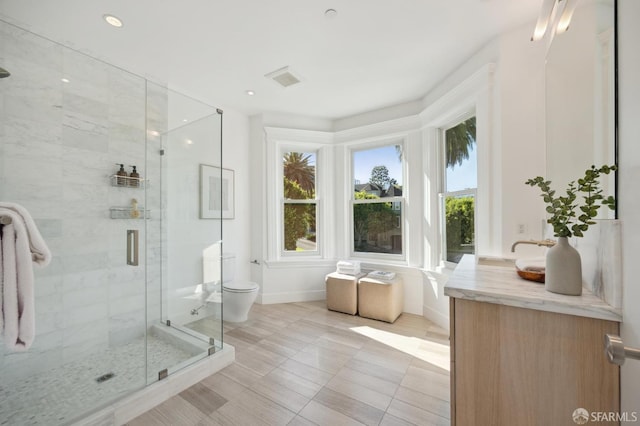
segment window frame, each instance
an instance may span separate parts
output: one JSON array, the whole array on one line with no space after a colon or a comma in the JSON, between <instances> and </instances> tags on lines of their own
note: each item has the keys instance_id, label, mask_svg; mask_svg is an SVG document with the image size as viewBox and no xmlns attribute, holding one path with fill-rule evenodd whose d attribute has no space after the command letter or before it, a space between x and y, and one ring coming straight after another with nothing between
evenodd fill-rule
<instances>
[{"instance_id":1,"label":"window frame","mask_svg":"<svg viewBox=\"0 0 640 426\"><path fill-rule=\"evenodd\" d=\"M253 163L252 168L263 170L266 175L264 180L253 183L263 191L259 205L264 208L252 213L252 229L262 229L262 243L259 247L255 246L255 257L262 258L269 268L303 267L315 265L335 265L335 244L332 237L332 231L337 225L333 212L336 204L332 196L335 178L333 170L327 170L335 156L335 136L333 132L304 130L269 126L264 126L264 144L255 147L264 163ZM316 197L317 203L316 232L317 254L287 252L285 256L283 248L283 222L282 218L283 180L282 153L287 151L306 152L316 152Z\"/></svg>"},{"instance_id":2,"label":"window frame","mask_svg":"<svg viewBox=\"0 0 640 426\"><path fill-rule=\"evenodd\" d=\"M456 197L470 195L474 196L474 254L477 254L478 242L478 238L479 234L477 225L478 221L478 172L476 172L476 187L472 188L454 191L447 191L446 140L446 132L469 119L475 117L477 122L477 115L474 108L459 116L446 126L442 126L439 130L438 157L439 190L437 195L439 201L438 205L439 227L440 238L439 245L439 255L440 263L448 269L454 269L458 263L447 261L446 208L446 198L450 196ZM476 146L475 150L478 151L478 139L476 134L475 140ZM479 162L476 158L476 168Z\"/></svg>"},{"instance_id":3,"label":"window frame","mask_svg":"<svg viewBox=\"0 0 640 426\"><path fill-rule=\"evenodd\" d=\"M277 170L276 180L278 183L278 200L279 220L277 225L278 231L278 240L277 245L280 258L319 257L322 252L321 212L320 205L321 201L319 196L320 188L319 182L321 174L320 170L321 152L320 148L316 146L310 147L303 144L281 144L277 150L280 161ZM315 154L315 198L311 199L289 199L284 197L284 166L283 161L284 155L291 152L306 154ZM316 249L303 251L285 250L285 204L302 204L315 205L315 211Z\"/></svg>"},{"instance_id":4,"label":"window frame","mask_svg":"<svg viewBox=\"0 0 640 426\"><path fill-rule=\"evenodd\" d=\"M402 192L402 196L387 197L376 199L355 199L355 153L384 147L400 145L405 154L407 142L405 137L395 138L351 145L346 151L350 167L348 175L348 211L347 211L349 227L349 249L350 257L360 260L364 260L381 261L395 263L405 263L407 258L406 223L406 199L408 198L407 189L407 162L404 154L401 160ZM355 236L354 209L356 204L368 204L371 203L391 203L394 211L394 205L399 202L400 210L399 218L401 226L401 254L364 252L359 252L355 250Z\"/></svg>"}]
</instances>

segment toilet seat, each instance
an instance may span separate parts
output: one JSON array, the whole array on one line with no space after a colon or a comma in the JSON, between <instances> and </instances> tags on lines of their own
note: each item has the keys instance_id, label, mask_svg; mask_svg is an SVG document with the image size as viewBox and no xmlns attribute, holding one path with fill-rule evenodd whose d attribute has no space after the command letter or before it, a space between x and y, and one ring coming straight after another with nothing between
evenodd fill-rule
<instances>
[{"instance_id":1,"label":"toilet seat","mask_svg":"<svg viewBox=\"0 0 640 426\"><path fill-rule=\"evenodd\" d=\"M241 281L237 282L223 283L223 290L228 292L237 293L248 293L253 292L259 289L258 283L247 281Z\"/></svg>"}]
</instances>

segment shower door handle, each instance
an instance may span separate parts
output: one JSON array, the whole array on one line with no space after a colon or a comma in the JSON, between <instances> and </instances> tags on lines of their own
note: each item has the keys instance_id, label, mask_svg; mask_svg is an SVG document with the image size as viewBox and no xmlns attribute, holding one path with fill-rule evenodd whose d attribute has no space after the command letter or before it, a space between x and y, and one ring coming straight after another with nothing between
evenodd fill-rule
<instances>
[{"instance_id":1,"label":"shower door handle","mask_svg":"<svg viewBox=\"0 0 640 426\"><path fill-rule=\"evenodd\" d=\"M604 338L605 352L608 361L613 364L623 365L626 358L640 360L640 349L635 348L625 347L621 337L616 335L605 334Z\"/></svg>"},{"instance_id":2,"label":"shower door handle","mask_svg":"<svg viewBox=\"0 0 640 426\"><path fill-rule=\"evenodd\" d=\"M139 258L138 254L139 250L139 230L127 230L127 265L138 266L139 262Z\"/></svg>"}]
</instances>

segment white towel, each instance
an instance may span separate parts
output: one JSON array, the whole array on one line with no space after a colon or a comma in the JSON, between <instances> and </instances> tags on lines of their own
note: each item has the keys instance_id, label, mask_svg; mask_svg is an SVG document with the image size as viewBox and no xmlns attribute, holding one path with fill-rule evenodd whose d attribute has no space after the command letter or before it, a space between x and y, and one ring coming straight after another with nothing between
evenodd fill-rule
<instances>
[{"instance_id":1,"label":"white towel","mask_svg":"<svg viewBox=\"0 0 640 426\"><path fill-rule=\"evenodd\" d=\"M356 275L360 273L360 261L342 261L338 261L337 264L336 270L338 273L350 275Z\"/></svg>"},{"instance_id":2,"label":"white towel","mask_svg":"<svg viewBox=\"0 0 640 426\"><path fill-rule=\"evenodd\" d=\"M396 278L394 277L397 275L393 272L374 270L368 274L368 277L385 281L391 281Z\"/></svg>"},{"instance_id":3,"label":"white towel","mask_svg":"<svg viewBox=\"0 0 640 426\"><path fill-rule=\"evenodd\" d=\"M12 223L3 226L1 239L2 251L2 298L1 302L2 312L2 328L5 344L10 350L19 351L27 350L33 342L35 334L35 323L33 277L32 261L26 229L18 214L6 215L12 218Z\"/></svg>"},{"instance_id":4,"label":"white towel","mask_svg":"<svg viewBox=\"0 0 640 426\"><path fill-rule=\"evenodd\" d=\"M32 254L33 261L42 266L46 266L51 261L51 254L35 223L35 222L27 210L18 204L6 202L0 202L0 217L6 216L11 212L18 214L20 217L19 219L24 223L27 233L29 247Z\"/></svg>"},{"instance_id":5,"label":"white towel","mask_svg":"<svg viewBox=\"0 0 640 426\"><path fill-rule=\"evenodd\" d=\"M32 345L35 335L35 305L33 262L45 265L49 263L51 255L32 218L24 208L11 203L0 203L0 217L7 217L11 219L11 223L2 226L2 231L0 235L0 329L4 336L5 346L14 351L25 351Z\"/></svg>"}]
</instances>

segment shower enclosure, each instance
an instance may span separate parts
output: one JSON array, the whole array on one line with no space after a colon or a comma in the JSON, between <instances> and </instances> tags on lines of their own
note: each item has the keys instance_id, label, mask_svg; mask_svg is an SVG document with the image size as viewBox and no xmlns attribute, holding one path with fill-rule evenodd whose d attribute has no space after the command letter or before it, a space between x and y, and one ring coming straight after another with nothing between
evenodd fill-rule
<instances>
[{"instance_id":1,"label":"shower enclosure","mask_svg":"<svg viewBox=\"0 0 640 426\"><path fill-rule=\"evenodd\" d=\"M12 352L0 342L0 425L66 425L212 354L222 347L222 306L220 275L222 187L222 112L145 79L0 20L0 65L9 75L0 80L0 200L20 204L30 212L54 257L46 268L35 267L36 339L27 352ZM129 176L116 175L121 163Z\"/></svg>"}]
</instances>

